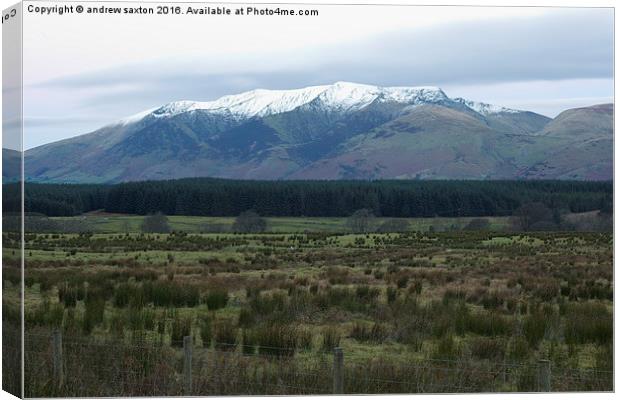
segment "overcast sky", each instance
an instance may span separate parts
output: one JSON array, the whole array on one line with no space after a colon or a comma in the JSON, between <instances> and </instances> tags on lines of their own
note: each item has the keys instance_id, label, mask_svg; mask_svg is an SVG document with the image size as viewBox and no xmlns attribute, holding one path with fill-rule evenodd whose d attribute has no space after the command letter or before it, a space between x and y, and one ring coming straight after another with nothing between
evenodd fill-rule
<instances>
[{"instance_id":1,"label":"overcast sky","mask_svg":"<svg viewBox=\"0 0 620 400\"><path fill-rule=\"evenodd\" d=\"M183 99L205 101L255 88L282 89L344 81L390 86L440 86L448 95L533 111L553 117L564 109L613 101L613 9L439 7L335 6L304 6L319 9L320 17L254 17L87 15L39 16L32 14L26 15L24 31L25 141L26 148L86 133L122 118L168 102Z\"/></svg>"}]
</instances>

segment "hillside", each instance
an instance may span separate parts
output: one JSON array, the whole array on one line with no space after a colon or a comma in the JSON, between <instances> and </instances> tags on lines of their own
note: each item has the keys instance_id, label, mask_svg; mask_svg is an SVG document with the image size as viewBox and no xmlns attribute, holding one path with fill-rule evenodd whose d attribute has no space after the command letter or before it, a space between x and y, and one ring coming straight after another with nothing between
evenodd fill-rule
<instances>
[{"instance_id":1,"label":"hillside","mask_svg":"<svg viewBox=\"0 0 620 400\"><path fill-rule=\"evenodd\" d=\"M564 179L607 180L612 178L613 104L601 105L565 111L553 120L539 114L457 98L452 100L438 87L381 87L343 82L293 90L256 90L207 102L179 101L137 114L88 134L27 150L25 169L27 180L40 182L105 183L197 177L214 177L240 179L466 179Z\"/></svg>"}]
</instances>

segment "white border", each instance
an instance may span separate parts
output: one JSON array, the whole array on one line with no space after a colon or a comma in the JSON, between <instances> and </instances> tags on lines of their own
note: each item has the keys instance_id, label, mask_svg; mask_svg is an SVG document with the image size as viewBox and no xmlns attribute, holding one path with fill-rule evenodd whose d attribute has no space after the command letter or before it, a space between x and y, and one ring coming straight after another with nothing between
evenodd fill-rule
<instances>
[{"instance_id":1,"label":"white border","mask_svg":"<svg viewBox=\"0 0 620 400\"><path fill-rule=\"evenodd\" d=\"M435 6L442 5L480 6L555 7L616 7L616 2L612 0L522 0L517 1L513 0L502 1L498 0L448 0L444 1L430 0L374 0L370 1L358 0L319 0L313 1L305 0L295 0L281 1L273 0L272 3L309 4L356 4L361 5L366 4L389 5L399 4L406 5L431 5ZM458 399L497 398L516 400L540 399L543 395L545 399L582 399L587 398L593 400L614 398L615 394L591 393L575 393L559 394L552 393L548 394L510 394L422 395L424 399L434 400L439 399L444 399L448 396ZM377 395L372 398L396 400L411 399L414 395ZM243 3L247 4L258 3L267 3L271 1L263 1L249 0L247 1L220 1L216 3ZM619 199L619 194L618 186L614 184L614 208L618 211ZM0 0L0 8L4 9L16 3L16 0ZM330 399L351 398L362 398L368 396L329 396ZM0 400L13 399L13 396L5 392L0 392ZM614 176L620 176L620 163L614 162ZM614 109L614 130L618 133L618 122L616 109ZM619 375L615 367L615 388L619 388ZM614 323L615 332L614 343L618 343L619 330ZM614 52L614 75L619 71ZM618 237L619 225L614 223L614 236ZM614 140L614 157L618 152L618 141ZM292 396L286 398L297 399L307 399L309 396ZM618 254L618 242L614 241L614 254ZM618 31L615 30L614 47L618 42ZM615 271L618 263L614 255L614 283L615 283ZM164 0L168 3L177 2L182 3L182 0ZM614 305L618 300L617 289L614 294ZM233 397L237 399L252 399L255 397ZM618 88L618 81L614 81L615 93ZM274 396L262 396L267 399L278 398ZM618 348L614 348L615 357L618 353ZM615 308L614 315L615 317L619 309ZM168 399L155 397L152 399ZM615 223L618 215L616 212L615 217ZM0 109L2 102L0 97ZM0 173L2 167L0 162ZM231 397L220 397L226 399ZM580 29L576 25L575 29Z\"/></svg>"}]
</instances>

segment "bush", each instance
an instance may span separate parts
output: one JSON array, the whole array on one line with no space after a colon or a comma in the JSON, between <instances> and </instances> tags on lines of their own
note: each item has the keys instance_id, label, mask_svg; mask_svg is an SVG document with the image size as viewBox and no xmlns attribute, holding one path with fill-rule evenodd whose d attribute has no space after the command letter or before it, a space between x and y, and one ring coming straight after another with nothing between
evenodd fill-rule
<instances>
[{"instance_id":1,"label":"bush","mask_svg":"<svg viewBox=\"0 0 620 400\"><path fill-rule=\"evenodd\" d=\"M460 354L460 350L458 345L454 339L454 335L449 333L444 335L438 341L432 354L433 358L441 360L453 360L458 358Z\"/></svg>"},{"instance_id":2,"label":"bush","mask_svg":"<svg viewBox=\"0 0 620 400\"><path fill-rule=\"evenodd\" d=\"M191 319L188 318L182 319L178 317L175 317L172 322L171 337L171 346L182 347L183 345L183 340L185 336L190 336L191 330Z\"/></svg>"},{"instance_id":3,"label":"bush","mask_svg":"<svg viewBox=\"0 0 620 400\"><path fill-rule=\"evenodd\" d=\"M85 293L83 284L69 283L65 282L64 284L59 285L58 290L58 294L59 302L63 303L66 308L73 307L77 306L77 301L83 300Z\"/></svg>"},{"instance_id":4,"label":"bush","mask_svg":"<svg viewBox=\"0 0 620 400\"><path fill-rule=\"evenodd\" d=\"M303 328L299 328L297 331L297 348L299 349L306 350L310 350L312 349L312 345L313 339L312 333L309 329Z\"/></svg>"},{"instance_id":5,"label":"bush","mask_svg":"<svg viewBox=\"0 0 620 400\"><path fill-rule=\"evenodd\" d=\"M255 322L255 315L253 311L249 308L247 307L242 307L239 313L238 322L238 326L244 328L248 328L252 326Z\"/></svg>"},{"instance_id":6,"label":"bush","mask_svg":"<svg viewBox=\"0 0 620 400\"><path fill-rule=\"evenodd\" d=\"M382 343L386 339L388 335L388 331L386 327L382 324L378 323L370 324L365 323L357 322L354 326L349 336L361 342Z\"/></svg>"},{"instance_id":7,"label":"bush","mask_svg":"<svg viewBox=\"0 0 620 400\"><path fill-rule=\"evenodd\" d=\"M361 285L356 287L356 290L355 288L357 298L366 302L370 302L374 301L378 297L380 292L378 288L372 288L367 285Z\"/></svg>"},{"instance_id":8,"label":"bush","mask_svg":"<svg viewBox=\"0 0 620 400\"><path fill-rule=\"evenodd\" d=\"M137 298L142 298L142 294L137 294L138 291L141 291L141 288L136 285L129 283L121 283L114 289L114 298L113 302L115 307L120 308L126 307L132 302L132 298L139 297ZM133 301L134 305L137 302Z\"/></svg>"},{"instance_id":9,"label":"bush","mask_svg":"<svg viewBox=\"0 0 620 400\"><path fill-rule=\"evenodd\" d=\"M243 354L250 355L251 355L255 354L255 350L257 342L255 337L252 333L245 329L243 329L242 332L242 350Z\"/></svg>"},{"instance_id":10,"label":"bush","mask_svg":"<svg viewBox=\"0 0 620 400\"><path fill-rule=\"evenodd\" d=\"M237 329L230 320L223 320L217 322L215 329L215 334L214 336L216 349L220 350L229 351L234 351L237 346L238 342L237 337Z\"/></svg>"},{"instance_id":11,"label":"bush","mask_svg":"<svg viewBox=\"0 0 620 400\"><path fill-rule=\"evenodd\" d=\"M495 336L506 335L510 333L512 329L512 324L509 319L496 312L492 312L488 313L475 313L467 314L465 321L465 329L470 332L485 336Z\"/></svg>"},{"instance_id":12,"label":"bush","mask_svg":"<svg viewBox=\"0 0 620 400\"><path fill-rule=\"evenodd\" d=\"M158 307L196 307L200 302L200 294L198 288L194 286L185 284L179 284L175 282L167 281L148 281L143 284L144 298L146 303L152 303Z\"/></svg>"},{"instance_id":13,"label":"bush","mask_svg":"<svg viewBox=\"0 0 620 400\"><path fill-rule=\"evenodd\" d=\"M401 289L405 288L407 286L409 278L406 276L401 276L397 281L397 287Z\"/></svg>"},{"instance_id":14,"label":"bush","mask_svg":"<svg viewBox=\"0 0 620 400\"><path fill-rule=\"evenodd\" d=\"M327 327L322 330L322 335L323 339L322 344L322 349L326 351L331 351L335 348L339 346L341 338L340 332L336 328L332 327Z\"/></svg>"},{"instance_id":15,"label":"bush","mask_svg":"<svg viewBox=\"0 0 620 400\"><path fill-rule=\"evenodd\" d=\"M538 311L525 317L523 323L523 333L529 345L535 348L544 337L547 329L547 318L542 312Z\"/></svg>"},{"instance_id":16,"label":"bush","mask_svg":"<svg viewBox=\"0 0 620 400\"><path fill-rule=\"evenodd\" d=\"M94 326L102 323L104 319L105 300L91 293L88 297L85 302L85 310L83 320L83 330L85 334L90 334Z\"/></svg>"},{"instance_id":17,"label":"bush","mask_svg":"<svg viewBox=\"0 0 620 400\"><path fill-rule=\"evenodd\" d=\"M529 345L527 339L523 336L516 336L511 339L508 346L508 356L509 360L517 361L521 361L527 359L530 351Z\"/></svg>"},{"instance_id":18,"label":"bush","mask_svg":"<svg viewBox=\"0 0 620 400\"><path fill-rule=\"evenodd\" d=\"M604 304L587 303L585 304L572 304L567 307L565 331L565 340L569 344L599 343L597 344L606 345L612 343L613 339L613 317Z\"/></svg>"},{"instance_id":19,"label":"bush","mask_svg":"<svg viewBox=\"0 0 620 400\"><path fill-rule=\"evenodd\" d=\"M396 301L398 293L397 289L393 287L390 286L386 288L386 296L387 302L388 304L392 304Z\"/></svg>"},{"instance_id":20,"label":"bush","mask_svg":"<svg viewBox=\"0 0 620 400\"><path fill-rule=\"evenodd\" d=\"M499 361L504 359L506 348L504 340L501 339L480 337L472 339L469 344L469 348L473 357L480 359Z\"/></svg>"},{"instance_id":21,"label":"bush","mask_svg":"<svg viewBox=\"0 0 620 400\"><path fill-rule=\"evenodd\" d=\"M200 335L203 347L207 348L211 346L213 335L213 325L210 317L204 316L200 322Z\"/></svg>"},{"instance_id":22,"label":"bush","mask_svg":"<svg viewBox=\"0 0 620 400\"><path fill-rule=\"evenodd\" d=\"M258 345L258 352L261 354L276 356L291 356L294 354L297 344L297 332L295 328L290 325L274 324L263 326L255 330L255 338Z\"/></svg>"},{"instance_id":23,"label":"bush","mask_svg":"<svg viewBox=\"0 0 620 400\"><path fill-rule=\"evenodd\" d=\"M204 298L204 302L207 306L209 310L217 310L226 307L229 299L228 292L224 289L217 289L207 293Z\"/></svg>"}]
</instances>

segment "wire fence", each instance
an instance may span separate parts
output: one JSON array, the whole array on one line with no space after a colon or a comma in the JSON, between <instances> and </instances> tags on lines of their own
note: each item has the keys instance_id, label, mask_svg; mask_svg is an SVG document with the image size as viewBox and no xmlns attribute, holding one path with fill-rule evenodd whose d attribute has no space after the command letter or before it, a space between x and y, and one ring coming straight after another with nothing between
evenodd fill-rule
<instances>
[{"instance_id":1,"label":"wire fence","mask_svg":"<svg viewBox=\"0 0 620 400\"><path fill-rule=\"evenodd\" d=\"M262 354L256 349L215 343L208 347L195 346L191 337L186 337L181 347L167 346L142 340L128 343L124 340L98 339L63 335L58 330L52 334L25 333L24 339L25 377L25 397L81 397L223 395L299 395L343 393L350 394L529 392L558 391L613 391L613 371L557 368L545 359L535 363L503 363L477 360L395 359L379 357L371 358L345 354L338 348L334 352L312 351L285 351Z\"/></svg>"}]
</instances>

